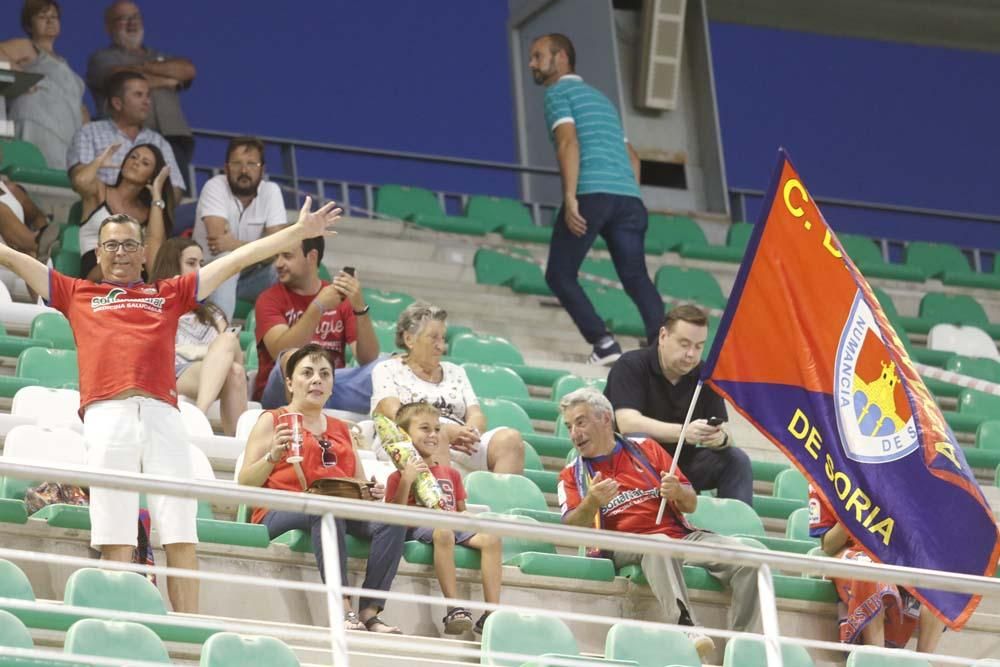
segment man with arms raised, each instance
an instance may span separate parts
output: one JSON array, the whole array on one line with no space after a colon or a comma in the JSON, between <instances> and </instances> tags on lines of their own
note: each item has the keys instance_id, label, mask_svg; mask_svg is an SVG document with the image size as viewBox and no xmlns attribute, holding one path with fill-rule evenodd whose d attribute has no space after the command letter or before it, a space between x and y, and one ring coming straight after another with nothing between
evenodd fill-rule
<instances>
[{"instance_id":1,"label":"man with arms raised","mask_svg":"<svg viewBox=\"0 0 1000 667\"><path fill-rule=\"evenodd\" d=\"M693 305L682 305L672 309L664 318L656 343L641 349L627 352L616 362L609 373L605 394L614 407L618 429L625 434L641 433L658 442L672 457L700 375L701 358L708 333L708 319L704 311ZM685 443L678 462L696 490L717 489L719 497L737 499L751 506L753 497L751 463L747 454L733 445L731 436L721 425L728 418L724 400L708 387L703 386L685 437Z\"/></svg>"},{"instance_id":2,"label":"man with arms raised","mask_svg":"<svg viewBox=\"0 0 1000 667\"><path fill-rule=\"evenodd\" d=\"M146 285L140 278L145 256L141 226L126 214L107 217L99 230L97 258L106 279L99 283L68 277L5 245L0 245L0 264L18 274L34 291L69 318L77 345L84 432L90 466L194 479L194 468L185 431L178 411L174 366L175 338L178 319L205 299L218 285L245 266L260 261L304 239L322 235L341 213L332 202L311 213L311 200L307 197L296 224L275 235L247 245L196 272ZM104 559L129 562L136 542L135 520L139 507L139 493L92 487L90 501L93 545L100 548ZM196 499L149 495L151 518L166 550L168 566L197 570ZM197 612L199 583L194 579L169 579L168 594L175 612Z\"/></svg>"},{"instance_id":3,"label":"man with arms raised","mask_svg":"<svg viewBox=\"0 0 1000 667\"><path fill-rule=\"evenodd\" d=\"M706 543L727 547L744 545L738 540L693 528L683 515L696 511L698 496L680 468L670 475L672 459L654 440L635 441L616 434L613 429L611 403L594 388L584 388L566 395L560 402L560 412L579 456L559 473L558 494L563 520L566 524ZM696 626L684 581L680 561L656 554L641 555L617 552L612 555L616 568L639 563L662 609L664 622ZM697 562L733 592L728 615L729 628L738 631L755 631L759 618L756 568L718 562ZM714 649L712 639L699 633L688 634L705 663ZM662 522L655 522L662 497L668 501Z\"/></svg>"}]
</instances>

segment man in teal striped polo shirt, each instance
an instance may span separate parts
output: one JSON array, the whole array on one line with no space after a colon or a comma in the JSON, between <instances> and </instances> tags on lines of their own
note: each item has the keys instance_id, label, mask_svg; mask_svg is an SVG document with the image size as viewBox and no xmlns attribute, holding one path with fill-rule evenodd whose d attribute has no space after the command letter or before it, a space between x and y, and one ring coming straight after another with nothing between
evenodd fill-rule
<instances>
[{"instance_id":1,"label":"man in teal striped polo shirt","mask_svg":"<svg viewBox=\"0 0 1000 667\"><path fill-rule=\"evenodd\" d=\"M545 279L593 350L590 362L610 366L621 354L621 349L581 287L577 276L583 260L599 235L605 239L620 281L642 316L649 345L655 343L664 315L663 303L647 272L644 243L648 220L638 185L639 158L626 139L617 111L607 97L574 74L575 52L572 42L564 35L554 33L538 38L531 46L529 67L536 83L546 87L544 102L545 120L556 150L562 181L563 201L554 226Z\"/></svg>"}]
</instances>

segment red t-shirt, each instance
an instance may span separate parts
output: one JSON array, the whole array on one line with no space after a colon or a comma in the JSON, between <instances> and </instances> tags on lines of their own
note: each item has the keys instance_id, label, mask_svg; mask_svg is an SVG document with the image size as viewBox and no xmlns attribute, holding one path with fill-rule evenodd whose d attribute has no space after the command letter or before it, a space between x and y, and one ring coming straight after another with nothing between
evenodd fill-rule
<instances>
[{"instance_id":1,"label":"red t-shirt","mask_svg":"<svg viewBox=\"0 0 1000 667\"><path fill-rule=\"evenodd\" d=\"M660 505L659 478L640 461L633 458L620 443L616 443L615 450L607 456L584 460L591 478L600 472L603 479L615 479L619 485L619 494L599 510L605 529L640 534L664 534L676 538L684 537L693 530L678 510L669 502L661 524L656 524L656 516ZM582 500L574 472L575 462L561 470L558 486L558 496L563 516L581 504ZM658 443L650 439L646 439L637 445L654 469L665 472L670 470L672 458ZM679 467L675 473L682 484L691 485Z\"/></svg>"},{"instance_id":2,"label":"red t-shirt","mask_svg":"<svg viewBox=\"0 0 1000 667\"><path fill-rule=\"evenodd\" d=\"M326 416L326 430L318 437L307 429L304 430L302 450L303 460L300 465L308 485L320 478L354 478L357 464L354 453L352 440L347 425L340 420ZM303 490L292 465L283 460L275 464L270 474L262 486L266 488L297 492ZM251 519L252 523L259 523L269 510L262 508L255 508ZM270 411L276 422L279 415L288 411L286 407Z\"/></svg>"},{"instance_id":3,"label":"red t-shirt","mask_svg":"<svg viewBox=\"0 0 1000 667\"><path fill-rule=\"evenodd\" d=\"M446 465L429 466L430 471L437 480L442 491L445 503L445 511L457 511L457 505L459 501L465 501L467 497L462 481L460 472L454 468ZM397 470L390 475L386 483L386 498L389 502L395 497L402 474ZM407 505L418 505L412 486Z\"/></svg>"},{"instance_id":4,"label":"red t-shirt","mask_svg":"<svg viewBox=\"0 0 1000 667\"><path fill-rule=\"evenodd\" d=\"M267 382L268 377L274 365L274 361L263 342L264 335L273 327L279 325L292 326L312 303L316 295L303 295L293 292L279 282L261 293L255 304L255 337L257 341L259 369L254 390L254 398L259 399ZM345 347L357 339L356 318L349 300L344 299L337 308L324 312L309 342L320 344L332 354L335 369L345 367ZM331 283L321 280L322 288Z\"/></svg>"},{"instance_id":5,"label":"red t-shirt","mask_svg":"<svg viewBox=\"0 0 1000 667\"><path fill-rule=\"evenodd\" d=\"M150 283L139 282L125 285L72 278L50 269L49 276L49 303L67 317L74 333L78 357L81 414L90 403L110 398L127 390L141 390L173 406L177 403L176 380L174 368L175 340L179 317L197 307L198 272Z\"/></svg>"}]
</instances>

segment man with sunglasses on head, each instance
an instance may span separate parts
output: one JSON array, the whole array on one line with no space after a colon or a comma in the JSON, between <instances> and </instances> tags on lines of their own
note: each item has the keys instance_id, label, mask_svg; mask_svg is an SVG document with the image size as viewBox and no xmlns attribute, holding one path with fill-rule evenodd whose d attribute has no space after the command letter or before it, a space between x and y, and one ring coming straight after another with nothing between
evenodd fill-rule
<instances>
[{"instance_id":1,"label":"man with sunglasses on head","mask_svg":"<svg viewBox=\"0 0 1000 667\"><path fill-rule=\"evenodd\" d=\"M313 212L308 196L296 223L278 233L243 246L199 271L148 284L141 279L145 255L142 225L124 213L106 218L100 226L96 254L105 279L99 283L68 277L7 246L0 244L0 265L19 275L29 287L68 318L77 345L81 411L89 466L187 479L194 479L194 466L186 433L178 409L174 369L175 339L179 317L193 309L230 276L305 239L323 235L342 213L331 202ZM139 508L139 493L92 487L90 500L91 542L107 560L130 562L136 542L135 518ZM152 519L166 551L168 566L197 570L196 499L149 494L148 499ZM175 612L198 612L198 579L169 578L168 593Z\"/></svg>"},{"instance_id":2,"label":"man with sunglasses on head","mask_svg":"<svg viewBox=\"0 0 1000 667\"><path fill-rule=\"evenodd\" d=\"M264 144L256 137L234 137L228 144L223 173L208 180L200 192L192 238L200 244L208 263L224 256L245 244L277 232L287 224L287 215L281 191L275 183L263 180L264 166ZM212 300L232 321L237 298L253 301L265 290L277 282L277 274L270 262L261 262L245 269L225 283L213 294Z\"/></svg>"}]
</instances>

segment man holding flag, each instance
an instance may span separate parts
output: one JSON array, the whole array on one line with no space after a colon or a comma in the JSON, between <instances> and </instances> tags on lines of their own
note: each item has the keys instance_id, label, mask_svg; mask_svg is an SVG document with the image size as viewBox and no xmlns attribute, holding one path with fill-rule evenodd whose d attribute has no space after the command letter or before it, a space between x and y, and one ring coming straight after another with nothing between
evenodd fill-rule
<instances>
[{"instance_id":1,"label":"man holding flag","mask_svg":"<svg viewBox=\"0 0 1000 667\"><path fill-rule=\"evenodd\" d=\"M702 381L723 397L794 463L813 484L815 498L834 515L837 527L827 532L829 551L836 551L832 532L876 562L991 577L1000 555L1000 539L995 519L954 436L868 284L836 238L783 150L759 222L755 225L713 347L702 369ZM909 591L949 628L960 630L981 600L979 595L916 588Z\"/></svg>"},{"instance_id":2,"label":"man holding flag","mask_svg":"<svg viewBox=\"0 0 1000 667\"><path fill-rule=\"evenodd\" d=\"M583 388L566 395L560 402L560 411L580 456L561 471L558 490L563 522L568 524L693 541L728 547L744 547L740 540L693 528L683 515L697 509L698 496L683 472L673 466L671 456L654 440L646 439L638 443L615 434L612 423L612 406L606 397L593 388ZM682 561L660 555L616 553L612 555L616 568L639 563L654 595L662 607L665 622L696 626L683 577ZM757 590L756 568L719 562L698 563L731 590L732 596L727 619L729 628L738 631L755 631L759 623L760 611ZM714 652L714 641L701 633L689 633L690 638L704 661ZM662 498L668 509L661 522L656 515Z\"/></svg>"}]
</instances>

